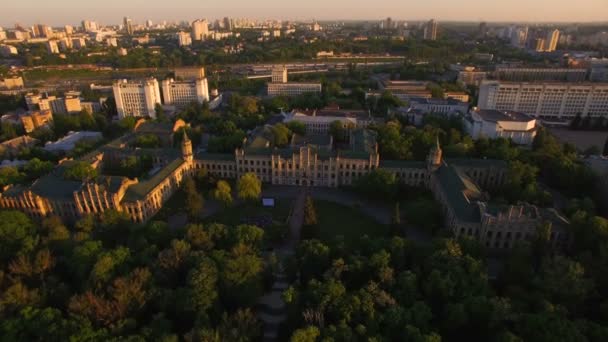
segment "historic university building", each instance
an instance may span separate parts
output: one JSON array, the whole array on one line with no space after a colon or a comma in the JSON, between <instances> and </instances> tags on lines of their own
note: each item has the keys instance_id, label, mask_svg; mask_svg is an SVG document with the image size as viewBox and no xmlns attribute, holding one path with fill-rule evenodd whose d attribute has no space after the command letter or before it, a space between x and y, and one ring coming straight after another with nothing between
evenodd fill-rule
<instances>
[{"instance_id":1,"label":"historic university building","mask_svg":"<svg viewBox=\"0 0 608 342\"><path fill-rule=\"evenodd\" d=\"M183 121L174 125L151 123L139 124L134 132L110 143L75 161L65 161L29 186L7 186L0 195L0 208L21 210L36 219L56 215L70 222L89 214L97 215L111 209L125 212L135 222L146 222L152 218L179 188L183 179L202 169L219 178L238 178L248 172L254 173L266 184L321 187L350 186L357 178L377 169L383 169L394 174L399 182L412 186L429 188L444 212L445 226L457 236L467 235L478 239L489 248L511 248L518 240L533 239L539 224L548 222L553 226L551 240L554 245L563 245L569 241L565 229L569 223L553 209L544 209L528 204L510 205L496 205L489 202L489 197L484 190L502 186L505 180L507 168L503 161L471 159L459 160L444 159L438 142L430 152L426 162L381 160L374 130L360 129L351 131L347 148L335 149L330 135L294 135L287 146L273 146L270 126L260 127L232 154L214 154L201 151L194 153L191 140L185 134L179 150L172 147L173 134L183 127ZM152 168L144 177L132 179L106 172L131 157L147 158ZM98 170L98 177L81 181L65 178L64 173L70 166L80 161L88 163ZM162 137L164 147L155 149L135 148L132 143L140 134L154 134Z\"/></svg>"}]
</instances>

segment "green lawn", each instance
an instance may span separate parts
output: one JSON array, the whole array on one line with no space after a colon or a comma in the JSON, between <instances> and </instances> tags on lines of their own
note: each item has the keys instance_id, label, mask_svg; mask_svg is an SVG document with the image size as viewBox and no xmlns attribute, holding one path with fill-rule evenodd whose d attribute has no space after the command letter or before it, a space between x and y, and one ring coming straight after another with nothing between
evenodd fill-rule
<instances>
[{"instance_id":1,"label":"green lawn","mask_svg":"<svg viewBox=\"0 0 608 342\"><path fill-rule=\"evenodd\" d=\"M274 208L263 207L260 203L252 204L248 203L242 204L222 210L214 215L209 217L204 220L207 223L220 223L233 226L243 224L245 220L249 220L264 217L271 217L273 222L274 221L281 224L286 222L292 206L292 200L283 200L276 200Z\"/></svg>"},{"instance_id":2,"label":"green lawn","mask_svg":"<svg viewBox=\"0 0 608 342\"><path fill-rule=\"evenodd\" d=\"M319 201L315 201L315 207L317 215L318 224L316 228L316 235L315 237L325 242L331 242L338 236L343 236L346 241L352 241L360 238L365 235L372 237L388 236L390 227L379 223L356 208L345 206L331 202Z\"/></svg>"}]
</instances>

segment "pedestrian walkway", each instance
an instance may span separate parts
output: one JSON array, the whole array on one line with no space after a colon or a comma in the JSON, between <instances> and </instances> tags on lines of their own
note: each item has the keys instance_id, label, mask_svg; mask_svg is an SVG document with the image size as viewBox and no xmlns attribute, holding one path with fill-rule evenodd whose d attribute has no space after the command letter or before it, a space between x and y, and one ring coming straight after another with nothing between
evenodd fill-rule
<instances>
[{"instance_id":1,"label":"pedestrian walkway","mask_svg":"<svg viewBox=\"0 0 608 342\"><path fill-rule=\"evenodd\" d=\"M270 291L260 298L257 307L257 316L263 324L263 341L271 342L277 341L279 332L280 325L287 319L287 308L281 294L289 287L288 278L284 271L284 260L288 257L294 254L299 241L304 218L304 206L307 193L307 188L301 188L294 202L292 210L292 214L289 220L289 233L285 242L275 251L279 260L278 268L274 276L274 282Z\"/></svg>"}]
</instances>

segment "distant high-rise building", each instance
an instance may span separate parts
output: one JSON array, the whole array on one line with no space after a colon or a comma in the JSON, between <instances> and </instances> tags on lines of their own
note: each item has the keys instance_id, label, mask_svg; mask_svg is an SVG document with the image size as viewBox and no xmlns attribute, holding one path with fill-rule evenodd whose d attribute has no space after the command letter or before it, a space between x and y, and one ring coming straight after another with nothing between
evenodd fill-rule
<instances>
[{"instance_id":1,"label":"distant high-rise building","mask_svg":"<svg viewBox=\"0 0 608 342\"><path fill-rule=\"evenodd\" d=\"M152 20L147 20L146 23L146 27L148 28L152 28L153 24Z\"/></svg>"},{"instance_id":2,"label":"distant high-rise building","mask_svg":"<svg viewBox=\"0 0 608 342\"><path fill-rule=\"evenodd\" d=\"M394 28L394 24L391 17L387 17L381 24L381 28L385 30L389 30Z\"/></svg>"},{"instance_id":3,"label":"distant high-rise building","mask_svg":"<svg viewBox=\"0 0 608 342\"><path fill-rule=\"evenodd\" d=\"M181 31L177 33L178 41L178 43L180 47L187 46L191 46L192 44L192 39L191 35L187 32L186 32Z\"/></svg>"},{"instance_id":4,"label":"distant high-rise building","mask_svg":"<svg viewBox=\"0 0 608 342\"><path fill-rule=\"evenodd\" d=\"M93 32L98 31L98 26L96 22L94 21L87 20L83 20L82 23L82 29L86 32Z\"/></svg>"},{"instance_id":5,"label":"distant high-rise building","mask_svg":"<svg viewBox=\"0 0 608 342\"><path fill-rule=\"evenodd\" d=\"M535 41L535 51L540 52L546 51L545 50L546 43L545 39L541 38L537 38Z\"/></svg>"},{"instance_id":6,"label":"distant high-rise building","mask_svg":"<svg viewBox=\"0 0 608 342\"><path fill-rule=\"evenodd\" d=\"M39 24L34 26L33 31L36 37L52 38L53 34L53 30L50 26L44 25Z\"/></svg>"},{"instance_id":7,"label":"distant high-rise building","mask_svg":"<svg viewBox=\"0 0 608 342\"><path fill-rule=\"evenodd\" d=\"M228 30L232 30L233 28L233 23L231 19L227 17L226 16L223 20L224 24L224 29Z\"/></svg>"},{"instance_id":8,"label":"distant high-rise building","mask_svg":"<svg viewBox=\"0 0 608 342\"><path fill-rule=\"evenodd\" d=\"M486 36L488 32L487 23L485 22L481 22L478 29L478 36L480 37L484 37Z\"/></svg>"},{"instance_id":9,"label":"distant high-rise building","mask_svg":"<svg viewBox=\"0 0 608 342\"><path fill-rule=\"evenodd\" d=\"M133 35L134 29L133 31L133 26L132 21L130 18L126 17L124 17L123 22L123 28L126 34L131 35Z\"/></svg>"},{"instance_id":10,"label":"distant high-rise building","mask_svg":"<svg viewBox=\"0 0 608 342\"><path fill-rule=\"evenodd\" d=\"M510 44L515 47L520 48L526 47L526 43L528 38L528 27L519 27L517 28L513 28L510 33Z\"/></svg>"},{"instance_id":11,"label":"distant high-rise building","mask_svg":"<svg viewBox=\"0 0 608 342\"><path fill-rule=\"evenodd\" d=\"M203 20L195 20L192 24L192 39L195 41L201 41L205 39L205 38L209 33L209 24L207 20L205 19L201 19Z\"/></svg>"},{"instance_id":12,"label":"distant high-rise building","mask_svg":"<svg viewBox=\"0 0 608 342\"><path fill-rule=\"evenodd\" d=\"M288 74L286 66L282 65L284 66L275 66L272 71L272 82L275 83L287 83L288 81Z\"/></svg>"},{"instance_id":13,"label":"distant high-rise building","mask_svg":"<svg viewBox=\"0 0 608 342\"><path fill-rule=\"evenodd\" d=\"M130 82L126 80L115 81L113 85L113 91L119 118L124 118L129 116L138 117L144 117L148 116L152 118L156 118L156 113L155 109L156 105L161 103L161 99L159 85L157 79L151 78L143 81L135 82Z\"/></svg>"},{"instance_id":14,"label":"distant high-rise building","mask_svg":"<svg viewBox=\"0 0 608 342\"><path fill-rule=\"evenodd\" d=\"M50 54L59 54L59 48L56 40L48 40L46 46L47 44L47 52Z\"/></svg>"},{"instance_id":15,"label":"distant high-rise building","mask_svg":"<svg viewBox=\"0 0 608 342\"><path fill-rule=\"evenodd\" d=\"M66 25L64 26L64 30L66 34L67 36L68 34L68 36L73 34L74 32L74 28L70 25Z\"/></svg>"},{"instance_id":16,"label":"distant high-rise building","mask_svg":"<svg viewBox=\"0 0 608 342\"><path fill-rule=\"evenodd\" d=\"M424 37L422 37L426 40L436 40L437 38L437 34L438 26L434 19L432 19L424 25Z\"/></svg>"},{"instance_id":17,"label":"distant high-rise building","mask_svg":"<svg viewBox=\"0 0 608 342\"><path fill-rule=\"evenodd\" d=\"M548 52L552 52L556 50L557 48L558 40L559 42L560 31L556 29L548 31L545 41L545 47L544 51Z\"/></svg>"}]
</instances>

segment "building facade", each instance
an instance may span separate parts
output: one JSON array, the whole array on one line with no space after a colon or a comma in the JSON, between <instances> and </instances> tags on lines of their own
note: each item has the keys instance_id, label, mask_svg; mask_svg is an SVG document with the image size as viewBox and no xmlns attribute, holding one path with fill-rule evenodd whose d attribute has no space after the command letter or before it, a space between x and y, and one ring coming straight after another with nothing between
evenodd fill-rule
<instances>
[{"instance_id":1,"label":"building facade","mask_svg":"<svg viewBox=\"0 0 608 342\"><path fill-rule=\"evenodd\" d=\"M141 81L131 82L125 80L121 80L113 82L113 92L116 103L119 118L123 118L128 116L141 117L147 117L156 118L155 106L162 103L160 93L158 81L153 78Z\"/></svg>"},{"instance_id":2,"label":"building facade","mask_svg":"<svg viewBox=\"0 0 608 342\"><path fill-rule=\"evenodd\" d=\"M272 81L267 86L267 94L270 96L296 96L307 93L314 93L318 94L322 92L322 87L321 83L293 82L288 82L288 74L286 66L277 66L272 69Z\"/></svg>"},{"instance_id":3,"label":"building facade","mask_svg":"<svg viewBox=\"0 0 608 342\"><path fill-rule=\"evenodd\" d=\"M513 111L522 112L537 118L559 120L571 120L578 115L583 116L599 117L608 116L608 83L526 83L491 81L484 81L481 85L478 105L479 109L491 109L503 111Z\"/></svg>"},{"instance_id":4,"label":"building facade","mask_svg":"<svg viewBox=\"0 0 608 342\"><path fill-rule=\"evenodd\" d=\"M195 41L201 41L205 39L208 34L209 36L209 24L207 20L195 20L192 24L192 40Z\"/></svg>"},{"instance_id":5,"label":"building facade","mask_svg":"<svg viewBox=\"0 0 608 342\"><path fill-rule=\"evenodd\" d=\"M209 93L208 82L206 78L203 78L192 81L175 81L174 79L170 79L162 81L162 87L164 104L169 105L174 105L177 107L183 108L194 102L202 103L210 100Z\"/></svg>"},{"instance_id":6,"label":"building facade","mask_svg":"<svg viewBox=\"0 0 608 342\"><path fill-rule=\"evenodd\" d=\"M587 78L587 70L581 68L577 69L573 68L513 68L497 67L493 75L496 79L501 81L522 82L550 81L573 82L584 82Z\"/></svg>"},{"instance_id":7,"label":"building facade","mask_svg":"<svg viewBox=\"0 0 608 342\"><path fill-rule=\"evenodd\" d=\"M483 137L491 139L503 138L507 139L511 139L514 143L522 145L531 145L537 133L537 120L521 113L510 111L472 109L464 119L464 126L466 131L472 138L476 140Z\"/></svg>"}]
</instances>

